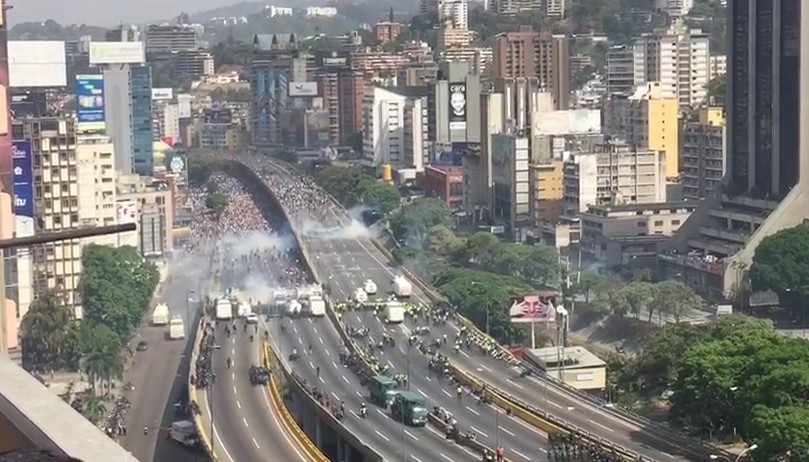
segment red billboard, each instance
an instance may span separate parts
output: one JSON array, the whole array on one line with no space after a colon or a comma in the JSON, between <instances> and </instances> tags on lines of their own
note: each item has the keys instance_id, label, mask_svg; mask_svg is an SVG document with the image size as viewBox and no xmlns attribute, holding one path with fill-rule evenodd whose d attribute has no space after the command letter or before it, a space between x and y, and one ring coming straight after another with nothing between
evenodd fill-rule
<instances>
[{"instance_id":1,"label":"red billboard","mask_svg":"<svg viewBox=\"0 0 809 462\"><path fill-rule=\"evenodd\" d=\"M509 316L512 323L552 323L556 321L556 306L557 292L541 292L536 294L531 294L512 297L509 312Z\"/></svg>"}]
</instances>

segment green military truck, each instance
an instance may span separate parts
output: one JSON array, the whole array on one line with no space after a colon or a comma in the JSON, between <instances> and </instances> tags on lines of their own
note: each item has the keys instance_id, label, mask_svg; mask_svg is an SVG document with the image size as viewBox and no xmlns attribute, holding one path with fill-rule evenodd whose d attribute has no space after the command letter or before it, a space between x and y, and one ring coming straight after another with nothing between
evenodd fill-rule
<instances>
[{"instance_id":1,"label":"green military truck","mask_svg":"<svg viewBox=\"0 0 809 462\"><path fill-rule=\"evenodd\" d=\"M370 398L371 402L386 409L392 402L397 393L394 389L397 383L392 378L382 375L377 375L372 377L369 385L370 391Z\"/></svg>"},{"instance_id":2,"label":"green military truck","mask_svg":"<svg viewBox=\"0 0 809 462\"><path fill-rule=\"evenodd\" d=\"M391 405L391 414L392 418L407 425L417 427L425 426L427 423L427 416L428 412L425 406L425 399L418 393L407 391L397 393Z\"/></svg>"}]
</instances>

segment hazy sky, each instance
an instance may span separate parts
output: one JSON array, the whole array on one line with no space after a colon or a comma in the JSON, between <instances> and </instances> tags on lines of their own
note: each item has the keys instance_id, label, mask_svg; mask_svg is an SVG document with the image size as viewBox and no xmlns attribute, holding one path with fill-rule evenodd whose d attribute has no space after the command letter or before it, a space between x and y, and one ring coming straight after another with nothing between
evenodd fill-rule
<instances>
[{"instance_id":1,"label":"hazy sky","mask_svg":"<svg viewBox=\"0 0 809 462\"><path fill-rule=\"evenodd\" d=\"M141 22L150 20L165 19L171 18L183 11L190 13L202 11L213 8L230 5L239 2L237 0L80 0L6 0L7 4L14 6L8 13L8 19L12 27L15 23L31 21L42 21L48 19L53 19L62 24L83 23L100 26L109 26L124 22Z\"/></svg>"}]
</instances>

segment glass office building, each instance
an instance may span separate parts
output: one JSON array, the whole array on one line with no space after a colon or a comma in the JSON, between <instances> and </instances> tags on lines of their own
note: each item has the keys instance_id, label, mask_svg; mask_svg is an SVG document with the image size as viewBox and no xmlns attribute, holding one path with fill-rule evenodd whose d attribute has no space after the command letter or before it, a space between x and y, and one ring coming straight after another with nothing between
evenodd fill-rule
<instances>
[{"instance_id":1,"label":"glass office building","mask_svg":"<svg viewBox=\"0 0 809 462\"><path fill-rule=\"evenodd\" d=\"M133 169L137 174L152 176L154 167L153 156L153 142L152 103L151 95L152 85L151 67L147 65L131 66L130 71L130 79L132 118Z\"/></svg>"}]
</instances>

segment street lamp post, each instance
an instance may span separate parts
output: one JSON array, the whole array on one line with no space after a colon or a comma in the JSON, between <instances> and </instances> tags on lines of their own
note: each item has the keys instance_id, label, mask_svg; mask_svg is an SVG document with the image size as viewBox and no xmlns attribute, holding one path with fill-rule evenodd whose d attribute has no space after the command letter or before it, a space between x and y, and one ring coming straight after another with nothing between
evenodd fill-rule
<instances>
[{"instance_id":1,"label":"street lamp post","mask_svg":"<svg viewBox=\"0 0 809 462\"><path fill-rule=\"evenodd\" d=\"M758 448L758 444L754 444L744 450L735 458L734 462L738 462L747 454L753 451ZM724 460L728 462L731 462L729 458L723 455L719 455L711 454L710 457L711 460Z\"/></svg>"}]
</instances>

